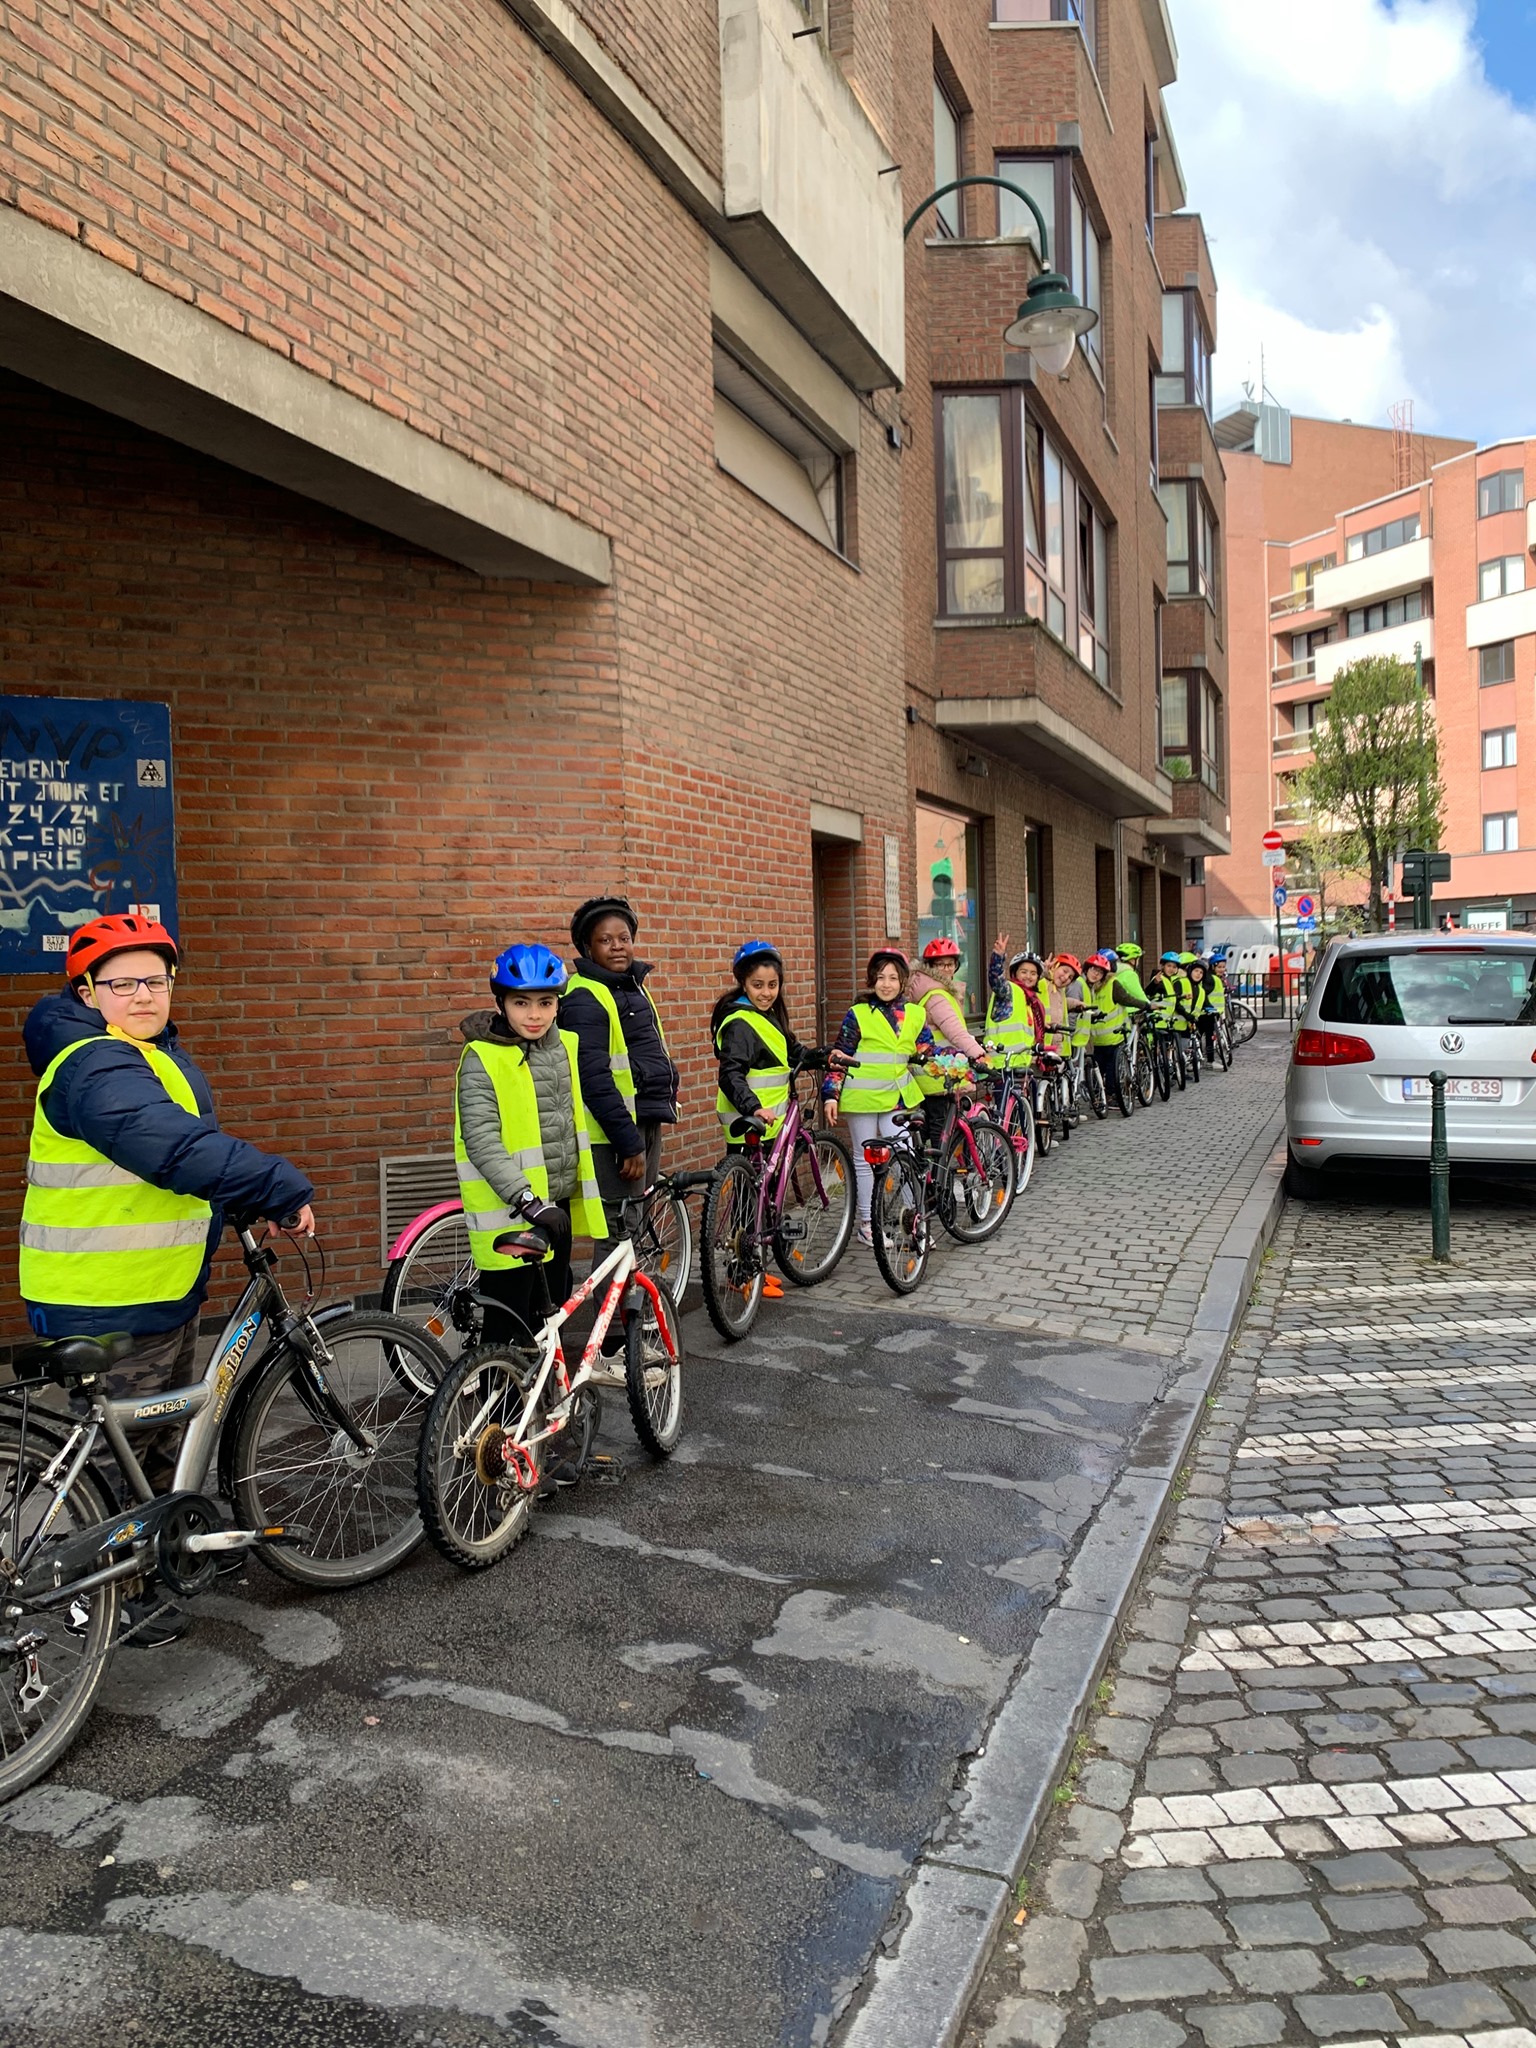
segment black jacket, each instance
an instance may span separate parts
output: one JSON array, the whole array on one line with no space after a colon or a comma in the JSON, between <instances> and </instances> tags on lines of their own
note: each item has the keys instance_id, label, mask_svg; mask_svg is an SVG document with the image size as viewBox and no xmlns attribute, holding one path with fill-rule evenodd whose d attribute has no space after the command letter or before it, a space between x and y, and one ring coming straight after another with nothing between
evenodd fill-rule
<instances>
[{"instance_id":1,"label":"black jacket","mask_svg":"<svg viewBox=\"0 0 1536 2048\"><path fill-rule=\"evenodd\" d=\"M742 1116L754 1116L761 1112L761 1104L751 1085L750 1075L753 1068L766 1068L779 1063L751 1023L728 1016L718 1026L717 1045L720 1090ZM806 1049L792 1033L785 1033L788 1061L792 1067Z\"/></svg>"},{"instance_id":2,"label":"black jacket","mask_svg":"<svg viewBox=\"0 0 1536 2048\"><path fill-rule=\"evenodd\" d=\"M635 1097L635 1116L627 1111L611 1072L607 1015L591 992L577 989L561 998L558 1020L560 1028L575 1033L579 1041L578 1068L585 1107L596 1119L621 1159L641 1155L646 1147L636 1123L677 1121L678 1071L667 1052L643 985L652 965L635 959L627 971L617 975L583 956L572 962L572 973L606 986L613 995L630 1061Z\"/></svg>"},{"instance_id":3,"label":"black jacket","mask_svg":"<svg viewBox=\"0 0 1536 2048\"><path fill-rule=\"evenodd\" d=\"M279 1220L301 1209L312 1198L312 1184L291 1164L219 1129L207 1080L180 1047L175 1026L170 1024L155 1045L172 1058L190 1083L201 1114L194 1116L172 1101L145 1058L129 1043L108 1036L101 1014L68 990L40 999L25 1021L24 1041L33 1072L40 1078L54 1058L77 1039L96 1041L64 1062L46 1094L45 1113L59 1134L88 1143L117 1165L160 1188L206 1199L214 1206L203 1263L194 1286L180 1300L106 1309L59 1304L27 1305L33 1330L47 1336L100 1334L118 1329L149 1336L181 1327L199 1309L205 1296L209 1263L221 1237L225 1207Z\"/></svg>"}]
</instances>

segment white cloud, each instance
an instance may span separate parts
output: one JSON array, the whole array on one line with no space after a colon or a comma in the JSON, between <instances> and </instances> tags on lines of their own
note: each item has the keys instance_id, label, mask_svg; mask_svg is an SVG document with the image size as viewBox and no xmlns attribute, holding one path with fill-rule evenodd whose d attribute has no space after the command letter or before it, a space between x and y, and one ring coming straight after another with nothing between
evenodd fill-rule
<instances>
[{"instance_id":1,"label":"white cloud","mask_svg":"<svg viewBox=\"0 0 1536 2048\"><path fill-rule=\"evenodd\" d=\"M1219 282L1217 396L1226 403L1259 377L1260 350L1269 390L1296 411L1382 423L1394 399L1413 398L1417 427L1487 438L1536 429L1536 122L1486 79L1468 0L1173 0L1182 76L1167 98L1193 206L1204 214Z\"/></svg>"}]
</instances>

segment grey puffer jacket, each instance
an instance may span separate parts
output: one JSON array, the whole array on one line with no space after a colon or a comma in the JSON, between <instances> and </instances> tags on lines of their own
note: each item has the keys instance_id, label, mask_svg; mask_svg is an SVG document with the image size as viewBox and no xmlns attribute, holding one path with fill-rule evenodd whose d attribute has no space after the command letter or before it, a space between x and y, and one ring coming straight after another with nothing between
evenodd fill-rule
<instances>
[{"instance_id":1,"label":"grey puffer jacket","mask_svg":"<svg viewBox=\"0 0 1536 2048\"><path fill-rule=\"evenodd\" d=\"M539 1041L518 1040L508 1029L498 1010L481 1010L463 1018L459 1029L466 1042L518 1047L525 1053L534 1084L550 1201L568 1200L578 1191L579 1149L568 1055L560 1033L553 1023ZM531 1188L528 1176L512 1159L502 1141L500 1111L493 1082L478 1059L462 1063L458 1080L458 1109L463 1140L473 1165L510 1208Z\"/></svg>"}]
</instances>

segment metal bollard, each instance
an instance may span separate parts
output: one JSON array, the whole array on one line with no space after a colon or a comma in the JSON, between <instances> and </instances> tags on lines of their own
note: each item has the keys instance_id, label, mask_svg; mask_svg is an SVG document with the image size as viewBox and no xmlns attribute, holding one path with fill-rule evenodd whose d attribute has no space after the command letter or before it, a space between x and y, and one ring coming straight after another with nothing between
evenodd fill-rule
<instances>
[{"instance_id":1,"label":"metal bollard","mask_svg":"<svg viewBox=\"0 0 1536 2048\"><path fill-rule=\"evenodd\" d=\"M1437 1069L1430 1074L1431 1092L1430 1199L1432 1230L1432 1256L1436 1261L1447 1262L1450 1258L1449 1166L1445 1110L1445 1072Z\"/></svg>"}]
</instances>

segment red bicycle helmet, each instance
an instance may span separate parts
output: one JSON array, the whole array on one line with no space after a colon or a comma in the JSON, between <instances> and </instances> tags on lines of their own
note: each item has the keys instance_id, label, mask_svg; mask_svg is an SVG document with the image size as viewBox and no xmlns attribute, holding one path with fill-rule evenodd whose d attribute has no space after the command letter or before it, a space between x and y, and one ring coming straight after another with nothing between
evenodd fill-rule
<instances>
[{"instance_id":1,"label":"red bicycle helmet","mask_svg":"<svg viewBox=\"0 0 1536 2048\"><path fill-rule=\"evenodd\" d=\"M73 935L66 954L66 975L72 982L94 974L104 961L115 953L143 948L160 952L173 969L178 962L177 944L165 926L138 913L121 913L102 916L79 927Z\"/></svg>"},{"instance_id":2,"label":"red bicycle helmet","mask_svg":"<svg viewBox=\"0 0 1536 2048\"><path fill-rule=\"evenodd\" d=\"M1051 965L1066 964L1074 974L1081 974L1083 964L1078 957L1066 952L1059 952L1052 960Z\"/></svg>"},{"instance_id":3,"label":"red bicycle helmet","mask_svg":"<svg viewBox=\"0 0 1536 2048\"><path fill-rule=\"evenodd\" d=\"M1104 952L1095 952L1089 956L1084 963L1085 967L1097 967L1106 972L1112 971L1114 965Z\"/></svg>"},{"instance_id":4,"label":"red bicycle helmet","mask_svg":"<svg viewBox=\"0 0 1536 2048\"><path fill-rule=\"evenodd\" d=\"M923 949L921 958L926 962L933 962L943 960L958 960L961 955L961 949L954 938L941 935L929 941Z\"/></svg>"}]
</instances>

